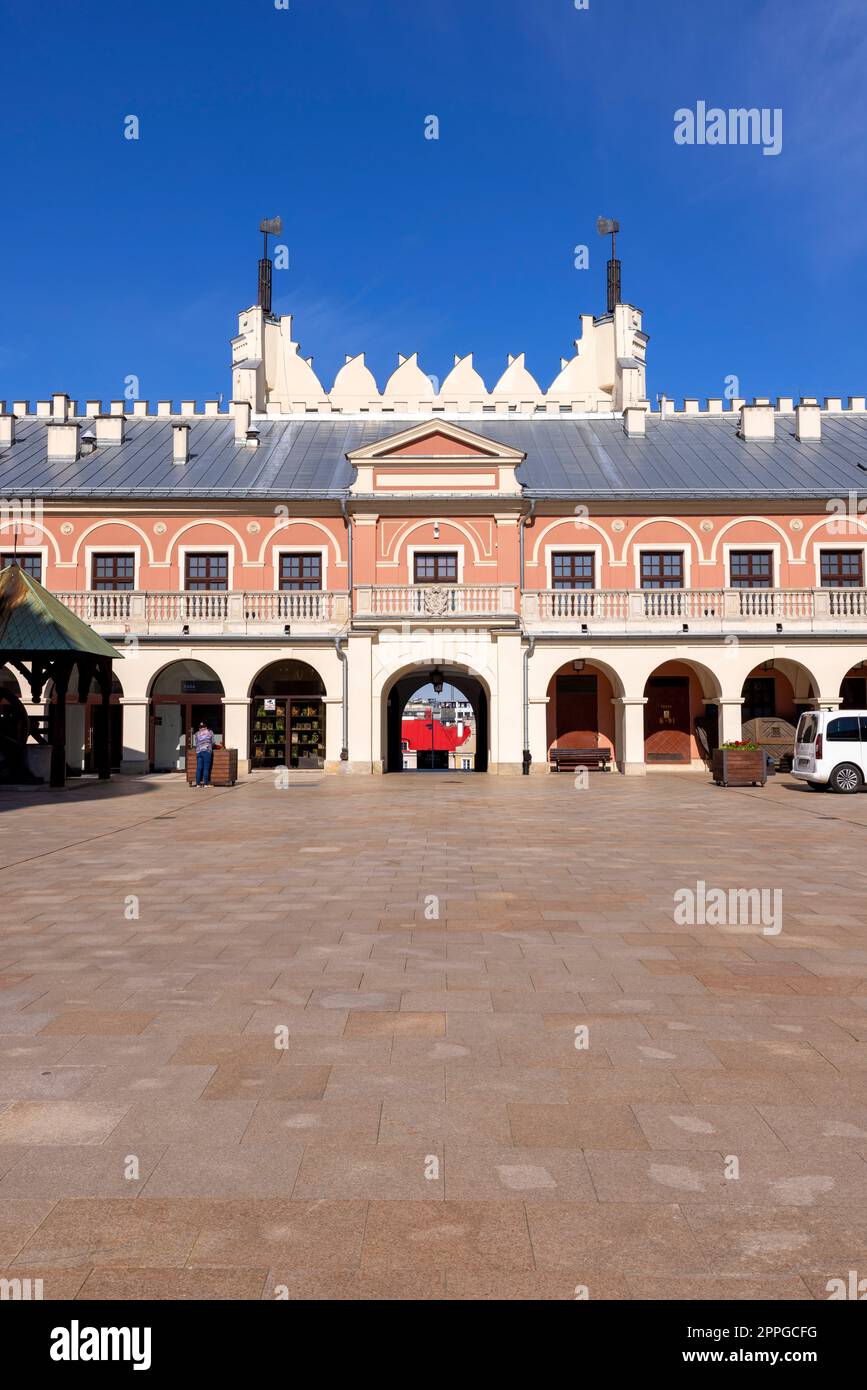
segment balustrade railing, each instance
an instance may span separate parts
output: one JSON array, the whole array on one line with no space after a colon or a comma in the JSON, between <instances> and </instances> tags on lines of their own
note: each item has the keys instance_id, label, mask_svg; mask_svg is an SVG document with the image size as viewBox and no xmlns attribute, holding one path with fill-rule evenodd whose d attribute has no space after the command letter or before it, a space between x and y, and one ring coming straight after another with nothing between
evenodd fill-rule
<instances>
[{"instance_id":1,"label":"balustrade railing","mask_svg":"<svg viewBox=\"0 0 867 1390\"><path fill-rule=\"evenodd\" d=\"M760 631L785 627L820 630L867 627L867 588L848 589L788 589L526 590L521 598L521 614L529 627L586 628L591 631L637 632L655 630ZM292 624L335 631L350 621L349 594L335 591L62 591L55 596L84 621L108 630L148 632L192 629L246 633L276 631ZM427 621L463 619L516 621L518 590L514 585L359 585L355 592L355 618L361 621L377 619Z\"/></svg>"}]
</instances>

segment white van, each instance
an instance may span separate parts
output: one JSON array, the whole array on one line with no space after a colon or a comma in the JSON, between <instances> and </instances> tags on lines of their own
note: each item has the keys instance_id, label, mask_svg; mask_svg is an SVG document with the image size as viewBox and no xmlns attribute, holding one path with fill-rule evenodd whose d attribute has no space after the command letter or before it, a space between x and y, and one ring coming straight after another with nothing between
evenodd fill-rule
<instances>
[{"instance_id":1,"label":"white van","mask_svg":"<svg viewBox=\"0 0 867 1390\"><path fill-rule=\"evenodd\" d=\"M814 790L830 789L843 793L853 793L864 789L867 784L867 711L849 710L842 712L818 710L802 713L797 726L792 773Z\"/></svg>"}]
</instances>

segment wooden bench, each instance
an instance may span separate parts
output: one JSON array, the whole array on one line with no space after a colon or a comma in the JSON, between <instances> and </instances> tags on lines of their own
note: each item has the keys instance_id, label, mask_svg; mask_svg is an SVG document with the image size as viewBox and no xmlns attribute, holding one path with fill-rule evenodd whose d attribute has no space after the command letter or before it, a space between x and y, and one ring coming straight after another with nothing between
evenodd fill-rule
<instances>
[{"instance_id":1,"label":"wooden bench","mask_svg":"<svg viewBox=\"0 0 867 1390\"><path fill-rule=\"evenodd\" d=\"M584 748L551 748L549 756L552 771L559 772L565 768L583 767L594 768L600 768L604 771L609 771L612 756L610 748L586 747Z\"/></svg>"}]
</instances>

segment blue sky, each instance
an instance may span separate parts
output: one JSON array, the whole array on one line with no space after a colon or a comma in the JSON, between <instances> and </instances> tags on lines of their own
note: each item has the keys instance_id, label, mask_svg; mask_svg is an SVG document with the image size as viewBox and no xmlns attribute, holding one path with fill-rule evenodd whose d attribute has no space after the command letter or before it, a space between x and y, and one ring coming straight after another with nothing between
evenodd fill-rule
<instances>
[{"instance_id":1,"label":"blue sky","mask_svg":"<svg viewBox=\"0 0 867 1390\"><path fill-rule=\"evenodd\" d=\"M599 213L620 218L624 298L642 308L650 336L648 393L722 395L726 377L737 375L742 395L867 393L867 341L862 322L867 286L867 4L855 0L731 0L719 6L688 0L590 0L586 11L569 0L289 0L285 11L269 0L27 6L0 0L0 122L5 192L0 231L0 397L120 396L126 375L138 375L143 398L206 398L229 392L229 345L239 310L255 300L259 218L281 213L291 266L275 274L275 310L295 314L295 334L328 388L345 354L364 351L381 385L401 353L419 350L422 369L443 378L457 353L471 352L490 387L519 350L544 388L572 349L580 313L604 309L604 245L594 230ZM758 147L676 146L673 112L701 100L711 106L783 108L783 152L767 158ZM590 269L574 269L574 246L590 247ZM139 140L124 140L124 117L140 120ZM423 138L427 115L440 119L440 139Z\"/></svg>"}]
</instances>

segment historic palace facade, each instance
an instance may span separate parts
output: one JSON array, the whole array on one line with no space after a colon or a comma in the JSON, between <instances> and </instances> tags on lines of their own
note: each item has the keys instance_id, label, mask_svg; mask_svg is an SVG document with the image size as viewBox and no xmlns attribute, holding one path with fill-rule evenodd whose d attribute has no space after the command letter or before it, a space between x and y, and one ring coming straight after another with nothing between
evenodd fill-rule
<instances>
[{"instance_id":1,"label":"historic palace facade","mask_svg":"<svg viewBox=\"0 0 867 1390\"><path fill-rule=\"evenodd\" d=\"M645 337L640 311L620 303L603 316L583 318L575 353L543 391L518 355L490 391L466 356L437 384L408 356L380 391L362 356L350 357L327 392L292 338L292 323L257 306L242 313L233 346L232 403L71 401L65 396L3 404L0 416L0 559L15 558L120 652L112 701L113 763L127 773L176 768L192 722L204 716L239 755L240 768L284 766L367 773L401 769L401 717L405 701L437 671L473 703L476 771L541 773L555 746L609 746L622 773L699 765L699 729L713 742L739 738L743 720L767 714L791 721L805 707L867 706L867 527L858 502L867 469L866 400L672 402L650 411L645 395ZM69 694L68 761L87 769L94 693ZM0 681L17 692L16 674L6 668Z\"/></svg>"}]
</instances>

